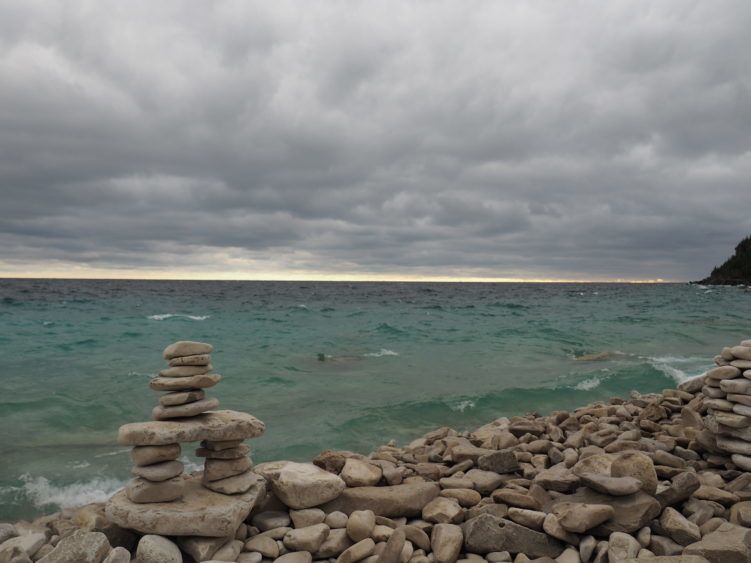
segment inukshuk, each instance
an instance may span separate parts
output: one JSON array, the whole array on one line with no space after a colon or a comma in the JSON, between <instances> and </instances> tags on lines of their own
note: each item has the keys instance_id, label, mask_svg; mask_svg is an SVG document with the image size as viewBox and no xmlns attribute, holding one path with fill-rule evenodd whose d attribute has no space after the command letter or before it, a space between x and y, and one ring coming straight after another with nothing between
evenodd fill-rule
<instances>
[{"instance_id":1,"label":"inukshuk","mask_svg":"<svg viewBox=\"0 0 751 563\"><path fill-rule=\"evenodd\" d=\"M704 403L709 415L705 418L705 427L714 434L714 443L710 444L719 451L730 455L730 461L739 468L745 471L751 471L751 340L744 340L739 346L725 347L715 359L717 366L706 373L702 392L705 396Z\"/></svg>"},{"instance_id":2,"label":"inukshuk","mask_svg":"<svg viewBox=\"0 0 751 563\"><path fill-rule=\"evenodd\" d=\"M170 364L149 382L151 389L165 392L152 412L153 422L126 424L120 428L118 438L120 444L133 446L132 456L135 466L131 472L136 476L126 486L124 491L112 497L107 507L108 516L120 525L144 532L178 535L221 535L231 527L230 522L241 521L262 493L263 480L253 472L248 447L241 442L262 434L265 428L261 421L248 414L229 410L215 411L220 402L214 398L207 398L205 390L217 384L222 376L212 372L210 353L214 350L210 344L181 340L167 347L162 355ZM202 476L183 476L183 465L178 459L181 454L181 442L202 442L195 454L206 459ZM211 520L211 509L216 510L215 527L191 523L191 516ZM160 517L166 511L172 515L173 519ZM228 498L227 502L221 501L220 495Z\"/></svg>"}]
</instances>

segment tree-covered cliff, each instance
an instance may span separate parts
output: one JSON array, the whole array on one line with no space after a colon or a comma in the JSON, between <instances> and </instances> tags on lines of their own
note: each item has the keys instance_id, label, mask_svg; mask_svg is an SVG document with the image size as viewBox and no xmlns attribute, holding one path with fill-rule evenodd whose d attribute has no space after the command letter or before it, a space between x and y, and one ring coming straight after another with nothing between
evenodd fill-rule
<instances>
[{"instance_id":1,"label":"tree-covered cliff","mask_svg":"<svg viewBox=\"0 0 751 563\"><path fill-rule=\"evenodd\" d=\"M699 282L703 284L726 285L751 284L751 236L744 238L736 247L734 254L720 266L714 268L709 276Z\"/></svg>"}]
</instances>

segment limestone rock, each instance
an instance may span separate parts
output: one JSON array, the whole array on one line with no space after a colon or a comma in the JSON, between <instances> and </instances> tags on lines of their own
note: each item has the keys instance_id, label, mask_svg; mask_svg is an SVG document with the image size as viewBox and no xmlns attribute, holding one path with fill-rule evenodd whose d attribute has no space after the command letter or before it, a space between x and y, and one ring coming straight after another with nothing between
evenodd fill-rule
<instances>
[{"instance_id":1,"label":"limestone rock","mask_svg":"<svg viewBox=\"0 0 751 563\"><path fill-rule=\"evenodd\" d=\"M337 563L354 563L372 555L375 547L375 542L369 538L361 541L347 548L337 559Z\"/></svg>"},{"instance_id":2,"label":"limestone rock","mask_svg":"<svg viewBox=\"0 0 751 563\"><path fill-rule=\"evenodd\" d=\"M0 523L0 545L4 543L5 541L18 535L16 528L12 524L6 523Z\"/></svg>"},{"instance_id":3,"label":"limestone rock","mask_svg":"<svg viewBox=\"0 0 751 563\"><path fill-rule=\"evenodd\" d=\"M212 561L230 562L234 562L236 561L244 546L242 541L231 539L226 542L216 551L212 557Z\"/></svg>"},{"instance_id":4,"label":"limestone rock","mask_svg":"<svg viewBox=\"0 0 751 563\"><path fill-rule=\"evenodd\" d=\"M123 547L119 546L114 548L110 552L105 558L102 563L131 563L131 553Z\"/></svg>"},{"instance_id":5,"label":"limestone rock","mask_svg":"<svg viewBox=\"0 0 751 563\"><path fill-rule=\"evenodd\" d=\"M247 471L241 474L209 482L203 481L203 486L212 491L228 495L233 495L245 493L258 483L258 481L264 479L251 471Z\"/></svg>"},{"instance_id":6,"label":"limestone rock","mask_svg":"<svg viewBox=\"0 0 751 563\"><path fill-rule=\"evenodd\" d=\"M563 545L558 541L541 532L534 531L510 521L487 514L483 514L462 524L465 550L472 553L485 554L492 552L507 551L514 553L523 553L531 557L557 557L563 550Z\"/></svg>"},{"instance_id":7,"label":"limestone rock","mask_svg":"<svg viewBox=\"0 0 751 563\"><path fill-rule=\"evenodd\" d=\"M436 483L408 483L394 486L346 488L339 497L321 507L326 512L340 511L349 514L356 510L371 510L377 515L391 518L407 516L411 517L420 515L424 506L433 499L439 495L440 489Z\"/></svg>"},{"instance_id":8,"label":"limestone rock","mask_svg":"<svg viewBox=\"0 0 751 563\"><path fill-rule=\"evenodd\" d=\"M152 390L159 391L186 391L198 388L204 389L212 387L221 381L222 376L214 373L196 375L183 377L156 377L150 380L149 386Z\"/></svg>"},{"instance_id":9,"label":"limestone rock","mask_svg":"<svg viewBox=\"0 0 751 563\"><path fill-rule=\"evenodd\" d=\"M541 510L542 507L540 502L536 499L528 494L523 493L519 491L511 489L500 489L492 493L492 499L498 503L503 503L508 505L531 510Z\"/></svg>"},{"instance_id":10,"label":"limestone rock","mask_svg":"<svg viewBox=\"0 0 751 563\"><path fill-rule=\"evenodd\" d=\"M241 457L241 458L225 460L223 459L207 459L204 463L204 468L203 479L204 483L211 481L216 481L244 473L251 469L252 465L249 457Z\"/></svg>"},{"instance_id":11,"label":"limestone rock","mask_svg":"<svg viewBox=\"0 0 751 563\"><path fill-rule=\"evenodd\" d=\"M202 354L210 354L213 350L213 346L206 343L191 341L178 341L166 347L163 352L164 359L171 360L178 357L191 356Z\"/></svg>"},{"instance_id":12,"label":"limestone rock","mask_svg":"<svg viewBox=\"0 0 751 563\"><path fill-rule=\"evenodd\" d=\"M0 561L7 557L9 558L14 549L18 549L21 553L25 554L29 557L33 557L46 542L46 535L43 533L28 533L7 540L0 545Z\"/></svg>"},{"instance_id":13,"label":"limestone rock","mask_svg":"<svg viewBox=\"0 0 751 563\"><path fill-rule=\"evenodd\" d=\"M204 399L206 395L204 391L200 389L194 389L196 390L170 392L161 396L159 400L160 405L164 407L182 405Z\"/></svg>"},{"instance_id":14,"label":"limestone rock","mask_svg":"<svg viewBox=\"0 0 751 563\"><path fill-rule=\"evenodd\" d=\"M455 563L461 550L463 543L463 533L461 528L457 525L445 523L439 523L434 526L431 535L430 546L433 552L436 563Z\"/></svg>"},{"instance_id":15,"label":"limestone rock","mask_svg":"<svg viewBox=\"0 0 751 563\"><path fill-rule=\"evenodd\" d=\"M521 525L535 530L542 531L546 513L541 511L536 511L514 507L508 508L507 518Z\"/></svg>"},{"instance_id":16,"label":"limestone rock","mask_svg":"<svg viewBox=\"0 0 751 563\"><path fill-rule=\"evenodd\" d=\"M180 378L189 377L206 374L211 372L213 368L210 364L203 366L177 366L165 368L159 372L159 377L165 377Z\"/></svg>"},{"instance_id":17,"label":"limestone rock","mask_svg":"<svg viewBox=\"0 0 751 563\"><path fill-rule=\"evenodd\" d=\"M473 483L473 488L483 495L489 495L503 483L504 477L494 472L477 469L472 469L466 473L465 477Z\"/></svg>"},{"instance_id":18,"label":"limestone rock","mask_svg":"<svg viewBox=\"0 0 751 563\"><path fill-rule=\"evenodd\" d=\"M326 520L327 516L322 510L315 508L309 508L311 509L294 510L290 510L289 515L295 528L301 528L317 524L322 523ZM344 524L346 527L346 515L344 515ZM338 528L344 526L329 526Z\"/></svg>"},{"instance_id":19,"label":"limestone rock","mask_svg":"<svg viewBox=\"0 0 751 563\"><path fill-rule=\"evenodd\" d=\"M341 554L353 544L345 529L331 529L328 536L319 549L315 556L316 559L320 559L332 557L337 557Z\"/></svg>"},{"instance_id":20,"label":"limestone rock","mask_svg":"<svg viewBox=\"0 0 751 563\"><path fill-rule=\"evenodd\" d=\"M321 523L310 526L291 530L286 533L283 539L284 546L291 551L307 551L312 553L317 552L330 533L330 528L325 524Z\"/></svg>"},{"instance_id":21,"label":"limestone rock","mask_svg":"<svg viewBox=\"0 0 751 563\"><path fill-rule=\"evenodd\" d=\"M195 454L198 457L203 457L209 459L236 459L247 456L250 452L250 447L244 444L240 444L239 446L232 448L227 448L220 450L214 450L201 447L196 449Z\"/></svg>"},{"instance_id":22,"label":"limestone rock","mask_svg":"<svg viewBox=\"0 0 751 563\"><path fill-rule=\"evenodd\" d=\"M275 559L273 563L312 563L312 555L308 552L292 552L282 555L276 559Z\"/></svg>"},{"instance_id":23,"label":"limestone rock","mask_svg":"<svg viewBox=\"0 0 751 563\"><path fill-rule=\"evenodd\" d=\"M199 354L174 357L168 361L169 366L202 366L210 364L210 356L207 352L206 354Z\"/></svg>"},{"instance_id":24,"label":"limestone rock","mask_svg":"<svg viewBox=\"0 0 751 563\"><path fill-rule=\"evenodd\" d=\"M371 536L376 523L376 518L374 512L370 510L356 510L351 513L346 524L347 533L354 542L358 542Z\"/></svg>"},{"instance_id":25,"label":"limestone rock","mask_svg":"<svg viewBox=\"0 0 751 563\"><path fill-rule=\"evenodd\" d=\"M288 511L281 511L271 510L266 511L260 512L252 517L251 524L263 532L276 528L282 528L290 526L291 520Z\"/></svg>"},{"instance_id":26,"label":"limestone rock","mask_svg":"<svg viewBox=\"0 0 751 563\"><path fill-rule=\"evenodd\" d=\"M255 504L263 499L265 488L263 479L258 478L255 485L245 493L231 496L213 492L203 487L199 477L184 477L184 493L182 499L172 502L145 504L136 504L130 501L122 490L108 500L105 511L107 518L112 522L122 527L136 530L142 533L174 536L193 535L215 537L232 537L239 526L248 515Z\"/></svg>"},{"instance_id":27,"label":"limestone rock","mask_svg":"<svg viewBox=\"0 0 751 563\"><path fill-rule=\"evenodd\" d=\"M706 535L698 542L689 545L683 550L683 555L693 555L705 557L711 562L728 563L748 563L751 558L751 530L725 522L714 531Z\"/></svg>"},{"instance_id":28,"label":"limestone rock","mask_svg":"<svg viewBox=\"0 0 751 563\"><path fill-rule=\"evenodd\" d=\"M596 535L608 535L614 531L629 533L635 532L646 525L660 514L661 506L657 500L641 491L631 495L619 497L611 497L582 487L574 494L560 497L554 500L552 505L553 510L558 503L569 502L589 504L603 504L611 506L614 510L614 514L611 519L596 527L592 532Z\"/></svg>"},{"instance_id":29,"label":"limestone rock","mask_svg":"<svg viewBox=\"0 0 751 563\"><path fill-rule=\"evenodd\" d=\"M642 482L632 477L615 477L592 473L581 473L580 478L582 484L597 492L614 496L624 496L633 494L642 489Z\"/></svg>"},{"instance_id":30,"label":"limestone rock","mask_svg":"<svg viewBox=\"0 0 751 563\"><path fill-rule=\"evenodd\" d=\"M666 507L660 518L660 524L665 533L673 540L677 543L684 546L698 541L702 538L699 528L695 523L691 522L680 513L671 507Z\"/></svg>"},{"instance_id":31,"label":"limestone rock","mask_svg":"<svg viewBox=\"0 0 751 563\"><path fill-rule=\"evenodd\" d=\"M83 530L76 530L72 534L61 539L51 552L38 560L44 563L60 563L64 562L87 563L101 563L111 550L109 542L104 534L100 532L91 532Z\"/></svg>"},{"instance_id":32,"label":"limestone rock","mask_svg":"<svg viewBox=\"0 0 751 563\"><path fill-rule=\"evenodd\" d=\"M178 418L192 417L217 408L219 407L219 400L215 398L206 398L192 402L175 406L169 406L165 407L160 405L156 406L152 411L152 418L155 420L168 420Z\"/></svg>"},{"instance_id":33,"label":"limestone rock","mask_svg":"<svg viewBox=\"0 0 751 563\"><path fill-rule=\"evenodd\" d=\"M184 490L184 480L180 477L176 477L159 482L151 482L140 477L136 477L127 483L124 490L127 497L131 502L140 504L153 503L160 503L174 501L179 499L183 496Z\"/></svg>"},{"instance_id":34,"label":"limestone rock","mask_svg":"<svg viewBox=\"0 0 751 563\"><path fill-rule=\"evenodd\" d=\"M348 458L345 463L341 471L340 476L348 487L374 486L379 482L382 476L382 472L381 468L370 463L354 458Z\"/></svg>"},{"instance_id":35,"label":"limestone rock","mask_svg":"<svg viewBox=\"0 0 751 563\"><path fill-rule=\"evenodd\" d=\"M580 482L580 477L575 474L562 462L550 468L541 471L534 477L534 482L547 490L551 490L559 492L571 492L579 486Z\"/></svg>"},{"instance_id":36,"label":"limestone rock","mask_svg":"<svg viewBox=\"0 0 751 563\"><path fill-rule=\"evenodd\" d=\"M182 563L183 560L182 555L177 545L168 539L160 535L147 534L143 536L138 544L136 555L139 563Z\"/></svg>"},{"instance_id":37,"label":"limestone rock","mask_svg":"<svg viewBox=\"0 0 751 563\"><path fill-rule=\"evenodd\" d=\"M180 549L192 557L195 561L206 561L212 559L213 555L230 539L226 537L220 537L216 538L195 536L177 537L176 542ZM271 540L274 544L276 548L276 543Z\"/></svg>"},{"instance_id":38,"label":"limestone rock","mask_svg":"<svg viewBox=\"0 0 751 563\"><path fill-rule=\"evenodd\" d=\"M505 450L494 451L480 456L477 461L480 470L490 471L501 474L504 473L511 473L519 470L520 467L517 459L512 450Z\"/></svg>"},{"instance_id":39,"label":"limestone rock","mask_svg":"<svg viewBox=\"0 0 751 563\"><path fill-rule=\"evenodd\" d=\"M620 532L613 532L608 539L608 548L607 552L609 561L613 563L624 561L636 557L641 548L640 544L635 538L628 534Z\"/></svg>"},{"instance_id":40,"label":"limestone rock","mask_svg":"<svg viewBox=\"0 0 751 563\"><path fill-rule=\"evenodd\" d=\"M399 563L406 543L406 537L402 529L396 529L388 539L382 551L378 556L376 563Z\"/></svg>"},{"instance_id":41,"label":"limestone rock","mask_svg":"<svg viewBox=\"0 0 751 563\"><path fill-rule=\"evenodd\" d=\"M294 509L303 509L318 506L337 498L346 487L344 481L339 477L319 468L312 464L289 462L283 466L276 476L271 481L273 490L277 497L287 506Z\"/></svg>"},{"instance_id":42,"label":"limestone rock","mask_svg":"<svg viewBox=\"0 0 751 563\"><path fill-rule=\"evenodd\" d=\"M610 475L614 477L622 477L626 476L635 478L642 483L642 490L649 495L654 495L657 488L658 481L653 462L648 456L643 453L634 451L629 451L618 455L613 461L610 468Z\"/></svg>"},{"instance_id":43,"label":"limestone rock","mask_svg":"<svg viewBox=\"0 0 751 563\"><path fill-rule=\"evenodd\" d=\"M604 504L594 504L562 502L555 506L553 513L557 516L561 527L570 532L583 533L603 523L613 517L615 512L612 506Z\"/></svg>"},{"instance_id":44,"label":"limestone rock","mask_svg":"<svg viewBox=\"0 0 751 563\"><path fill-rule=\"evenodd\" d=\"M279 547L276 541L270 537L265 535L258 535L251 538L246 542L244 547L246 551L251 551L260 553L264 558L271 559L276 559L279 555Z\"/></svg>"},{"instance_id":45,"label":"limestone rock","mask_svg":"<svg viewBox=\"0 0 751 563\"><path fill-rule=\"evenodd\" d=\"M428 522L441 523L456 523L460 522L464 519L464 515L462 509L457 502L453 499L442 497L437 497L430 501L422 510L422 518Z\"/></svg>"},{"instance_id":46,"label":"limestone rock","mask_svg":"<svg viewBox=\"0 0 751 563\"><path fill-rule=\"evenodd\" d=\"M131 449L131 458L135 464L144 466L167 461L175 460L180 457L181 451L180 444L170 444L158 446L137 446Z\"/></svg>"},{"instance_id":47,"label":"limestone rock","mask_svg":"<svg viewBox=\"0 0 751 563\"><path fill-rule=\"evenodd\" d=\"M248 414L229 410L223 410L202 414L190 419L175 421L156 421L126 424L120 427L118 435L118 443L122 445L138 446L145 445L162 445L203 440L217 441L240 440L260 436L265 430L265 424L253 416Z\"/></svg>"},{"instance_id":48,"label":"limestone rock","mask_svg":"<svg viewBox=\"0 0 751 563\"><path fill-rule=\"evenodd\" d=\"M143 466L136 466L132 469L132 473L137 476L153 482L159 482L174 478L182 474L184 467L180 461L172 460Z\"/></svg>"},{"instance_id":49,"label":"limestone rock","mask_svg":"<svg viewBox=\"0 0 751 563\"><path fill-rule=\"evenodd\" d=\"M662 507L672 506L689 498L700 486L700 482L698 478L694 473L684 472L673 478L670 486L658 492L655 496L660 503Z\"/></svg>"}]
</instances>

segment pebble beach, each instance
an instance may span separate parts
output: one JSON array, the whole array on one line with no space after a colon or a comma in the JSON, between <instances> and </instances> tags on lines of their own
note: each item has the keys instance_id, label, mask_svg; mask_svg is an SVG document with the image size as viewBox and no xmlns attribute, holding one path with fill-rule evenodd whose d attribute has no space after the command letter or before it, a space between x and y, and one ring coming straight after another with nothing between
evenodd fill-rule
<instances>
[{"instance_id":1,"label":"pebble beach","mask_svg":"<svg viewBox=\"0 0 751 563\"><path fill-rule=\"evenodd\" d=\"M325 450L308 462L272 461L249 466L232 460L249 459L242 441L264 433L264 423L247 413L211 410L203 394L191 393L195 377L207 377L210 344L178 341L163 352L170 365L152 381L152 389L164 392L150 422L123 424L118 442L133 446L134 480L106 502L65 510L33 520L0 524L0 562L178 562L231 561L246 563L352 563L561 562L751 562L751 400L751 339L720 349L712 369L661 393L633 393L573 409L498 418L468 432L442 426L401 447L392 441L366 455L344 450ZM202 472L187 474L175 463L177 442L198 442L207 462ZM176 401L196 405L188 417L169 417L169 410ZM190 362L203 366L202 373L174 368ZM233 491L216 485L229 480L242 483Z\"/></svg>"}]
</instances>

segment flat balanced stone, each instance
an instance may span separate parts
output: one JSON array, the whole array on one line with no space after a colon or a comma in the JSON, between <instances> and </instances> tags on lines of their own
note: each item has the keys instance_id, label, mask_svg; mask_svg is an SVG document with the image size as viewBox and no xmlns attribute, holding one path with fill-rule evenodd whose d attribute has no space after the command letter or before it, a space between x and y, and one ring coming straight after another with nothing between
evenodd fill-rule
<instances>
[{"instance_id":1,"label":"flat balanced stone","mask_svg":"<svg viewBox=\"0 0 751 563\"><path fill-rule=\"evenodd\" d=\"M166 394L160 397L159 401L161 406L165 407L181 405L201 400L205 398L205 391L197 389L196 390L172 392Z\"/></svg>"},{"instance_id":2,"label":"flat balanced stone","mask_svg":"<svg viewBox=\"0 0 751 563\"><path fill-rule=\"evenodd\" d=\"M177 418L182 418L195 416L217 408L219 407L219 400L215 398L207 398L181 405L165 407L158 405L152 411L152 417L156 420L165 420Z\"/></svg>"},{"instance_id":3,"label":"flat balanced stone","mask_svg":"<svg viewBox=\"0 0 751 563\"><path fill-rule=\"evenodd\" d=\"M188 365L195 366L210 365L210 354L197 354L195 355L177 357L169 360L169 367Z\"/></svg>"},{"instance_id":4,"label":"flat balanced stone","mask_svg":"<svg viewBox=\"0 0 751 563\"><path fill-rule=\"evenodd\" d=\"M251 471L248 471L244 473L215 481L203 482L204 487L219 493L227 495L233 495L245 492L261 477Z\"/></svg>"},{"instance_id":5,"label":"flat balanced stone","mask_svg":"<svg viewBox=\"0 0 751 563\"><path fill-rule=\"evenodd\" d=\"M152 482L159 482L168 480L179 475L183 472L184 467L182 462L176 460L172 460L143 466L135 466L132 470L132 474Z\"/></svg>"},{"instance_id":6,"label":"flat balanced stone","mask_svg":"<svg viewBox=\"0 0 751 563\"><path fill-rule=\"evenodd\" d=\"M240 412L228 410L223 410L201 414L192 418L175 421L159 421L132 423L121 426L118 433L118 444L130 446L153 445L164 445L183 442L193 442L203 440L217 441L236 440L242 440L259 436L265 431L265 424L254 416Z\"/></svg>"},{"instance_id":7,"label":"flat balanced stone","mask_svg":"<svg viewBox=\"0 0 751 563\"><path fill-rule=\"evenodd\" d=\"M167 461L175 460L179 458L181 454L181 448L179 444L170 444L158 446L144 446L132 448L131 457L134 463L138 466L144 466Z\"/></svg>"},{"instance_id":8,"label":"flat balanced stone","mask_svg":"<svg viewBox=\"0 0 751 563\"><path fill-rule=\"evenodd\" d=\"M244 444L241 444L236 447L216 451L206 448L197 448L195 454L198 457L202 457L210 459L223 459L225 460L241 458L247 456L250 452L250 447Z\"/></svg>"},{"instance_id":9,"label":"flat balanced stone","mask_svg":"<svg viewBox=\"0 0 751 563\"><path fill-rule=\"evenodd\" d=\"M164 359L169 360L177 357L190 356L201 354L210 354L213 350L213 346L206 343L191 341L178 341L166 347L163 352Z\"/></svg>"},{"instance_id":10,"label":"flat balanced stone","mask_svg":"<svg viewBox=\"0 0 751 563\"><path fill-rule=\"evenodd\" d=\"M177 366L165 368L159 372L159 376L164 377L187 377L205 374L211 372L213 368L211 364L203 366Z\"/></svg>"},{"instance_id":11,"label":"flat balanced stone","mask_svg":"<svg viewBox=\"0 0 751 563\"><path fill-rule=\"evenodd\" d=\"M254 483L245 493L234 495L227 495L210 491L201 484L200 476L185 477L183 495L180 500L166 503L136 504L127 499L124 491L119 491L107 502L105 513L108 520L124 528L132 529L145 534L157 534L167 536L229 537L234 535L236 530L257 503L263 500L265 493L265 480L256 474Z\"/></svg>"},{"instance_id":12,"label":"flat balanced stone","mask_svg":"<svg viewBox=\"0 0 751 563\"><path fill-rule=\"evenodd\" d=\"M183 391L198 388L207 388L215 386L221 380L222 376L218 374L210 373L205 374L186 377L156 377L152 379L149 384L150 388L157 391Z\"/></svg>"}]
</instances>

